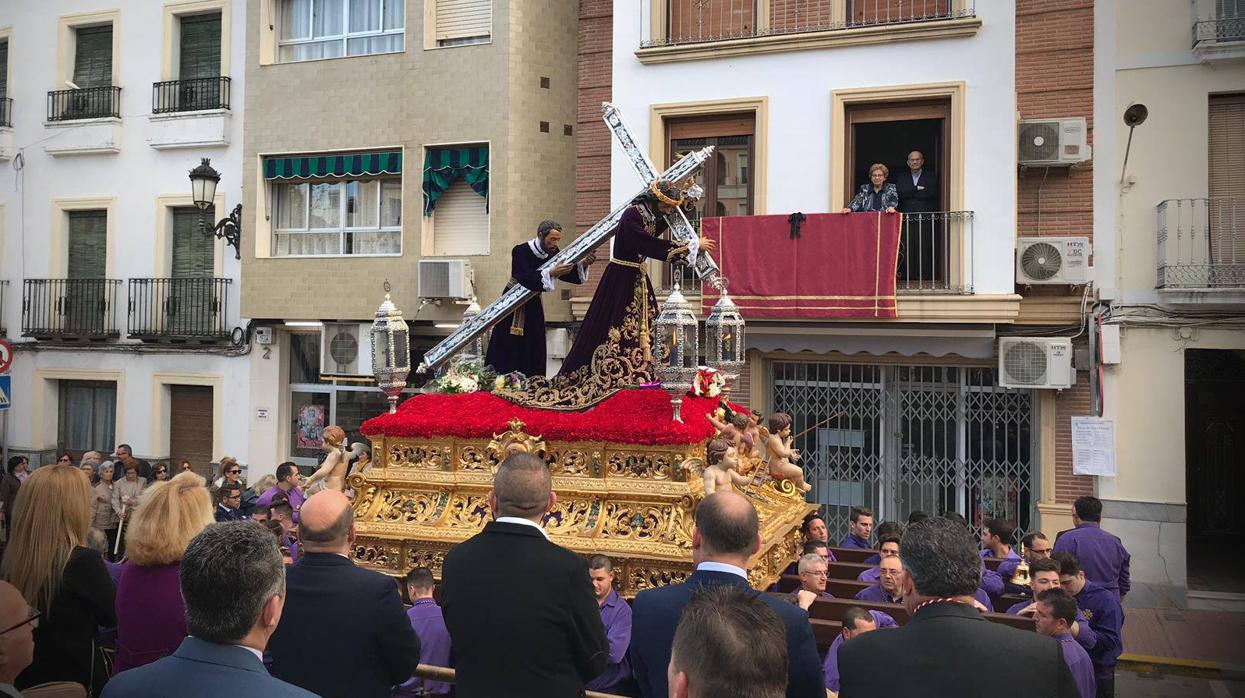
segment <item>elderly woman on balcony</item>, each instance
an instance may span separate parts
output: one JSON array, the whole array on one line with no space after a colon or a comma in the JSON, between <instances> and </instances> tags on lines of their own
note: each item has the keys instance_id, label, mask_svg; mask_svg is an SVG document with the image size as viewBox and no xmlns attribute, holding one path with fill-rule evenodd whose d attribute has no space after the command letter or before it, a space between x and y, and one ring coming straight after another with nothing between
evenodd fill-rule
<instances>
[{"instance_id":1,"label":"elderly woman on balcony","mask_svg":"<svg viewBox=\"0 0 1245 698\"><path fill-rule=\"evenodd\" d=\"M886 182L889 172L886 166L880 163L870 165L869 171L870 183L862 185L856 195L847 208L842 209L841 213L862 212L881 212L894 213L899 203L898 193L895 185Z\"/></svg>"}]
</instances>

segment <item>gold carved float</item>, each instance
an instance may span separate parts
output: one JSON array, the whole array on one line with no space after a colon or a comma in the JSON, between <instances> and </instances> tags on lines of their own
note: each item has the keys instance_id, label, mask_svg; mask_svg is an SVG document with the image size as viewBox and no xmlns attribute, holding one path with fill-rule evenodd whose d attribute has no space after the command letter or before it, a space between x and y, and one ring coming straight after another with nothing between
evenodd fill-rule
<instances>
[{"instance_id":1,"label":"gold carved float","mask_svg":"<svg viewBox=\"0 0 1245 698\"><path fill-rule=\"evenodd\" d=\"M616 564L618 591L628 598L645 589L683 581L693 570L691 540L695 508L704 495L701 474L705 444L647 446L596 441L548 442L524 432L524 423L516 419L490 440L447 437L421 438L373 436L373 464L366 472L352 473L348 482L355 492L356 542L352 553L357 564L397 577L416 566L428 566L439 580L445 554L454 545L478 533L491 518L487 500L496 467L511 451L522 450L543 457L550 464L558 505L546 518L545 529L554 542L582 555L605 554ZM787 482L766 481L742 490L758 509L763 543L759 552L750 561L748 573L754 588L764 588L776 581L786 567L797 558L802 541L798 530L804 516L815 508ZM759 467L754 461L744 469Z\"/></svg>"}]
</instances>

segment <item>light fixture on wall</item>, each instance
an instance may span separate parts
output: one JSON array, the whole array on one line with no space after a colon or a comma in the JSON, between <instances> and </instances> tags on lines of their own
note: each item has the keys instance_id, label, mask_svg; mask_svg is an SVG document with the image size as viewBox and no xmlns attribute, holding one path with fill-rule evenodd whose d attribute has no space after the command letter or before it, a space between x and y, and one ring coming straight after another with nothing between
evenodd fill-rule
<instances>
[{"instance_id":1,"label":"light fixture on wall","mask_svg":"<svg viewBox=\"0 0 1245 698\"><path fill-rule=\"evenodd\" d=\"M1123 121L1129 129L1129 133L1121 173L1121 184L1124 184L1128 158L1131 147L1132 138L1135 127L1140 125L1145 122L1148 116L1148 108L1143 104L1135 103L1127 107L1123 115Z\"/></svg>"},{"instance_id":2,"label":"light fixture on wall","mask_svg":"<svg viewBox=\"0 0 1245 698\"><path fill-rule=\"evenodd\" d=\"M210 164L210 158L202 158L201 164L189 172L192 189L192 197L194 204L200 211L200 230L207 232L205 216L207 209L213 205L220 174ZM218 239L222 238L235 249L235 259L240 259L241 215L242 207L240 202L227 217L214 224L211 231Z\"/></svg>"}]
</instances>

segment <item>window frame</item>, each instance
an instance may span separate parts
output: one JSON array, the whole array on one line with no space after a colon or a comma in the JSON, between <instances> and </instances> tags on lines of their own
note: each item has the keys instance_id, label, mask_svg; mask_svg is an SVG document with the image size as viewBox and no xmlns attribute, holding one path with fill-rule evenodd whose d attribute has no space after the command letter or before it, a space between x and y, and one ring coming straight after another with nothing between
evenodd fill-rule
<instances>
[{"instance_id":1,"label":"window frame","mask_svg":"<svg viewBox=\"0 0 1245 698\"><path fill-rule=\"evenodd\" d=\"M379 176L375 177L359 178L286 180L272 183L272 238L271 257L276 258L323 258L330 257L353 258L376 257L402 257L402 207L400 204L397 225L383 225L384 198L382 194L384 183L388 181L398 185L399 200L402 200L402 178L398 176ZM377 182L376 213L376 227L346 226L348 211L346 185L351 182L367 183ZM338 207L339 225L333 228L311 228L311 185L328 184L339 186L340 191ZM331 254L282 254L278 252L281 235L322 235L338 233L338 252ZM347 236L359 233L397 233L398 252L362 253L345 252ZM277 225L283 203L285 187L307 186L307 194L304 198L302 228L282 228Z\"/></svg>"},{"instance_id":2,"label":"window frame","mask_svg":"<svg viewBox=\"0 0 1245 698\"><path fill-rule=\"evenodd\" d=\"M350 0L310 0L308 8L310 33L307 38L291 39L281 38L284 31L281 20L284 14L282 4L294 0L277 0L274 14L276 22L275 30L274 63L295 63L379 55L405 53L407 44L405 28L407 21L405 6L405 0L380 0L381 29L351 32L350 27ZM314 35L314 20L316 3L335 2L342 6L342 32L338 34L319 36ZM286 47L328 43L334 41L342 41L342 55L288 60L282 58L282 49ZM362 39L402 35L402 48L397 50L369 52L354 54L349 53L350 39ZM400 3L403 7L403 18L402 27L397 29L386 29L384 25L386 4L392 2Z\"/></svg>"},{"instance_id":3,"label":"window frame","mask_svg":"<svg viewBox=\"0 0 1245 698\"><path fill-rule=\"evenodd\" d=\"M81 28L88 28L107 24L112 26L111 74L111 87L120 87L121 65L122 53L120 39L122 33L119 9L60 16L58 20L56 81L53 90L65 89L64 82L72 79L76 60L76 31Z\"/></svg>"},{"instance_id":4,"label":"window frame","mask_svg":"<svg viewBox=\"0 0 1245 698\"><path fill-rule=\"evenodd\" d=\"M489 34L475 37L463 37L459 39L451 39L443 44L437 37L437 17L439 6L439 0L424 0L424 50L452 49L472 46L487 45L493 43L493 27L494 11L492 1L489 2Z\"/></svg>"}]
</instances>

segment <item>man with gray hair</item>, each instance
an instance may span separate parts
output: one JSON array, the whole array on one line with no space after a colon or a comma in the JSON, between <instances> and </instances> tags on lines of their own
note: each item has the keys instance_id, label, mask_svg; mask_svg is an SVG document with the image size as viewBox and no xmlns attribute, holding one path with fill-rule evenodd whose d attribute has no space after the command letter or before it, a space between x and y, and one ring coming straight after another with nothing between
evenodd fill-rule
<instances>
[{"instance_id":1,"label":"man with gray hair","mask_svg":"<svg viewBox=\"0 0 1245 698\"><path fill-rule=\"evenodd\" d=\"M484 361L500 375L517 371L527 376L544 376L546 371L545 320L541 298L537 295L494 326ZM579 285L588 279L588 268L596 259L592 252L579 264L562 263L543 271L539 268L552 256L560 252L558 244L562 238L562 225L553 219L539 222L536 237L514 247L511 252L511 276L504 289L520 285L535 293L553 291L557 280Z\"/></svg>"},{"instance_id":2,"label":"man with gray hair","mask_svg":"<svg viewBox=\"0 0 1245 698\"><path fill-rule=\"evenodd\" d=\"M828 564L825 558L819 555L810 553L802 556L798 561L797 569L799 575L800 587L792 591L788 597L790 601L807 612L814 601L819 598L834 598L826 589L828 580Z\"/></svg>"},{"instance_id":3,"label":"man with gray hair","mask_svg":"<svg viewBox=\"0 0 1245 698\"><path fill-rule=\"evenodd\" d=\"M114 676L103 691L103 698L161 698L173 695L183 698L207 698L226 695L238 698L311 698L314 694L270 676L262 664L263 651L281 619L285 596L285 569L273 536L254 522L233 522L209 526L191 541L180 562L180 586L186 609L187 636L173 655Z\"/></svg>"},{"instance_id":4,"label":"man with gray hair","mask_svg":"<svg viewBox=\"0 0 1245 698\"><path fill-rule=\"evenodd\" d=\"M556 505L549 467L543 459L523 451L510 454L499 466L487 501L494 517L480 533L454 547L444 558L442 608L456 657L456 694L461 698L506 696L510 698L569 698L582 696L586 682L604 672L611 654L586 564L579 556L551 542L542 527L543 516Z\"/></svg>"},{"instance_id":5,"label":"man with gray hair","mask_svg":"<svg viewBox=\"0 0 1245 698\"><path fill-rule=\"evenodd\" d=\"M912 616L907 625L886 632L870 633L842 645L840 650L841 692L844 697L883 695L991 695L1003 684L1015 698L1040 697L1077 698L1078 691L1057 642L1033 633L990 622L972 605L980 577L978 546L963 525L938 516L915 523L907 529L899 547L903 570L903 604Z\"/></svg>"}]
</instances>

